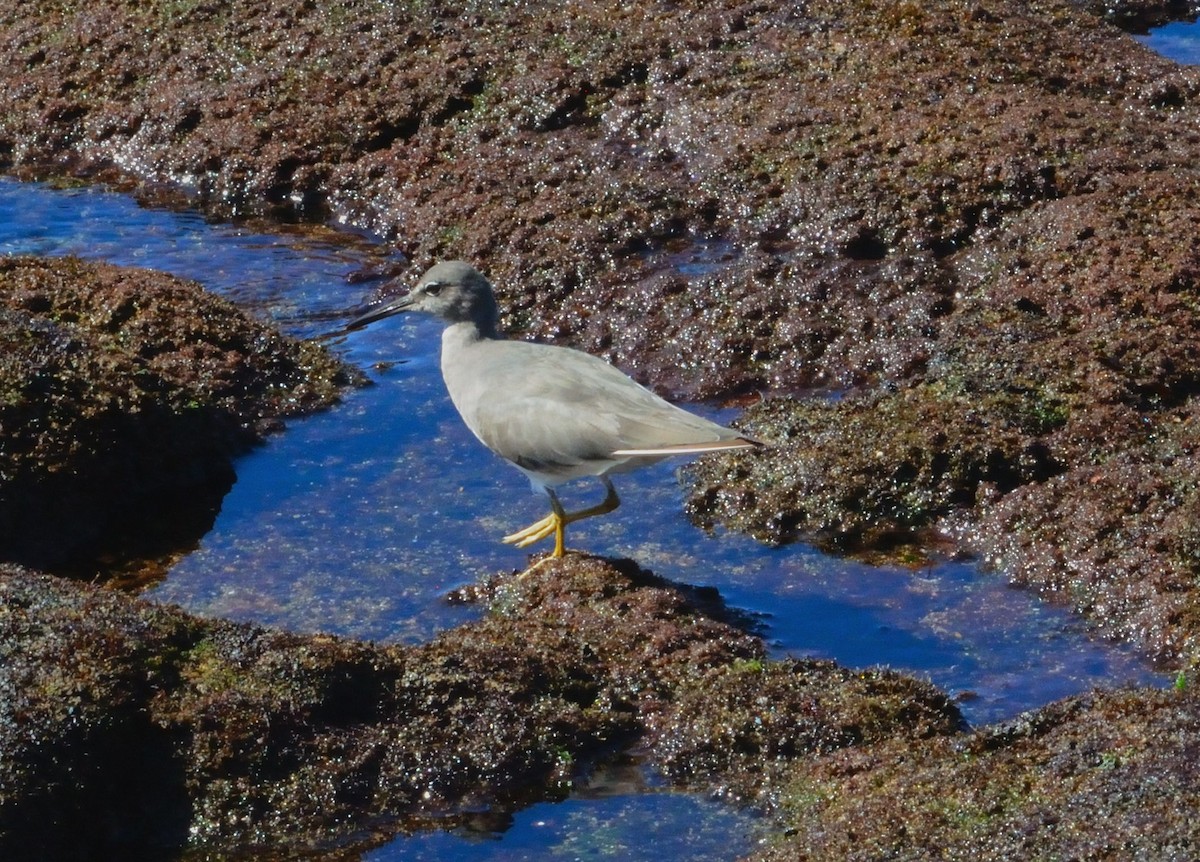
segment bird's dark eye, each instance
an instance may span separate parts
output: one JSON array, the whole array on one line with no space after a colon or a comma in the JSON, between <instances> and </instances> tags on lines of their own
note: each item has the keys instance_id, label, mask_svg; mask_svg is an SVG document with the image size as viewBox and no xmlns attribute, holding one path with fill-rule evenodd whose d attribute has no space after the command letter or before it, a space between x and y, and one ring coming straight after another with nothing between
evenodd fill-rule
<instances>
[{"instance_id":1,"label":"bird's dark eye","mask_svg":"<svg viewBox=\"0 0 1200 862\"><path fill-rule=\"evenodd\" d=\"M441 283L435 282L430 282L424 286L424 291L427 295L436 296L440 293L443 286Z\"/></svg>"}]
</instances>

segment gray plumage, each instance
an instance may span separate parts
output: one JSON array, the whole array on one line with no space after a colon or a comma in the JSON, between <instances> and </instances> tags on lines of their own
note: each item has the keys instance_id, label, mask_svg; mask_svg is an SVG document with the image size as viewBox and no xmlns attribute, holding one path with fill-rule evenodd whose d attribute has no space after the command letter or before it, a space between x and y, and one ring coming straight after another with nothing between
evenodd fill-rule
<instances>
[{"instance_id":1,"label":"gray plumage","mask_svg":"<svg viewBox=\"0 0 1200 862\"><path fill-rule=\"evenodd\" d=\"M409 293L369 310L346 327L353 330L397 313L416 310L437 316L447 324L442 336L441 368L450 397L468 428L492 451L514 464L549 495L553 511L547 518L505 539L523 547L555 532L555 556L561 556L565 524L614 509L619 502L607 476L674 455L759 447L758 441L670 404L601 359L576 350L503 338L498 332L498 309L491 285L479 271L459 260L435 264ZM582 512L565 513L552 489L556 484L587 476L598 476L609 491L604 503Z\"/></svg>"}]
</instances>

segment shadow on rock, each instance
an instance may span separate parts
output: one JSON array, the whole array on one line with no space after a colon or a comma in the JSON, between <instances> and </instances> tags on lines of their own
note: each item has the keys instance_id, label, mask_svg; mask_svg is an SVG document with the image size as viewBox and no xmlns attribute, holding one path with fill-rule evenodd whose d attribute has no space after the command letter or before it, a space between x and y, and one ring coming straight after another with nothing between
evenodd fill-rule
<instances>
[{"instance_id":1,"label":"shadow on rock","mask_svg":"<svg viewBox=\"0 0 1200 862\"><path fill-rule=\"evenodd\" d=\"M682 590L652 577L630 562L571 557L478 588L490 603L488 616L417 647L380 647L322 636L301 636L191 617L178 610L10 567L0 573L0 768L0 844L7 858L103 858L152 854L177 842L213 852L269 848L295 851L349 841L368 824L379 835L449 824L482 811L504 814L535 800L560 797L597 763L635 747L647 751L677 782L770 809L786 763L805 756L885 739L958 734L962 719L947 698L930 685L889 671L848 671L828 662L770 662L760 639L708 615ZM137 800L144 800L157 828L139 832ZM131 787L121 784L130 764L145 765Z\"/></svg>"},{"instance_id":2,"label":"shadow on rock","mask_svg":"<svg viewBox=\"0 0 1200 862\"><path fill-rule=\"evenodd\" d=\"M100 568L132 564L189 548L209 527L234 479L232 458L252 446L283 417L329 405L355 374L319 347L290 340L198 286L160 273L63 259L6 258L0 261L0 464L0 554L5 560L92 578Z\"/></svg>"}]
</instances>

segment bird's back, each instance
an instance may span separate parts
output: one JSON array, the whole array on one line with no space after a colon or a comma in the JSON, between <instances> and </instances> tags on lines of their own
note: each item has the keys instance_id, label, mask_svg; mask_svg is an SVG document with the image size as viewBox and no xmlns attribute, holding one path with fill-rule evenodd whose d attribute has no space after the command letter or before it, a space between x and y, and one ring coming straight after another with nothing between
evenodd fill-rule
<instances>
[{"instance_id":1,"label":"bird's back","mask_svg":"<svg viewBox=\"0 0 1200 862\"><path fill-rule=\"evenodd\" d=\"M678 408L641 386L603 360L575 350L548 345L474 337L451 326L443 337L442 370L450 396L468 428L490 449L520 467L538 483L549 485L586 475L599 475L666 457L674 447L695 452L746 438L734 431Z\"/></svg>"}]
</instances>

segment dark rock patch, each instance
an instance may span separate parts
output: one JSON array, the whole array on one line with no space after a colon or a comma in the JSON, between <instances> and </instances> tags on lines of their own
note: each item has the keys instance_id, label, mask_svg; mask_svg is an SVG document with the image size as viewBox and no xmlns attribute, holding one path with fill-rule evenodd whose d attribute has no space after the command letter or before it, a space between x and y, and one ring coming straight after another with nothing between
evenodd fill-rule
<instances>
[{"instance_id":1,"label":"dark rock patch","mask_svg":"<svg viewBox=\"0 0 1200 862\"><path fill-rule=\"evenodd\" d=\"M194 284L155 273L61 259L0 259L0 554L5 560L94 575L97 558L114 554L131 559L163 553L194 541L206 530L233 480L232 457L248 449L284 417L330 405L354 374L319 347L287 339Z\"/></svg>"}]
</instances>

